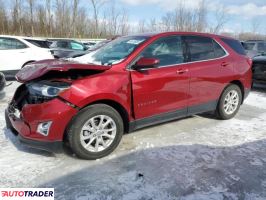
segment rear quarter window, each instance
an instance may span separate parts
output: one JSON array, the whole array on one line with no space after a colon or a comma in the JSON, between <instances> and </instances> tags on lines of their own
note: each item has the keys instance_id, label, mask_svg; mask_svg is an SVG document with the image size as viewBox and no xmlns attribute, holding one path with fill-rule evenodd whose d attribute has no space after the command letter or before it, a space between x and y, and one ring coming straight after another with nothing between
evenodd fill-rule
<instances>
[{"instance_id":1,"label":"rear quarter window","mask_svg":"<svg viewBox=\"0 0 266 200\"><path fill-rule=\"evenodd\" d=\"M224 42L232 49L237 53L241 55L246 55L245 49L243 47L239 41L237 40L225 38L221 38L222 41Z\"/></svg>"},{"instance_id":2,"label":"rear quarter window","mask_svg":"<svg viewBox=\"0 0 266 200\"><path fill-rule=\"evenodd\" d=\"M222 47L215 41L213 41L213 46L216 58L218 58L222 57L226 55L226 53Z\"/></svg>"}]
</instances>

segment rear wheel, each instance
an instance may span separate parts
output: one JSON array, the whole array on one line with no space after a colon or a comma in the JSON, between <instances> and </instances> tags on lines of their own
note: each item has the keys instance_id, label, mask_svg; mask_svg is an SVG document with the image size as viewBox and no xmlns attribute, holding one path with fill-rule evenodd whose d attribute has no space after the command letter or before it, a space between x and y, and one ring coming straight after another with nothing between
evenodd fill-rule
<instances>
[{"instance_id":1,"label":"rear wheel","mask_svg":"<svg viewBox=\"0 0 266 200\"><path fill-rule=\"evenodd\" d=\"M68 137L70 146L76 155L81 158L86 159L97 159L105 156L111 153L118 145L124 132L123 122L121 116L116 110L109 106L104 104L96 104L88 107L81 111L75 118L71 123L68 132Z\"/></svg>"},{"instance_id":2,"label":"rear wheel","mask_svg":"<svg viewBox=\"0 0 266 200\"><path fill-rule=\"evenodd\" d=\"M240 107L242 100L242 94L241 90L238 85L232 84L225 89L220 98L217 108L216 113L217 117L224 120L233 118L237 113Z\"/></svg>"}]
</instances>

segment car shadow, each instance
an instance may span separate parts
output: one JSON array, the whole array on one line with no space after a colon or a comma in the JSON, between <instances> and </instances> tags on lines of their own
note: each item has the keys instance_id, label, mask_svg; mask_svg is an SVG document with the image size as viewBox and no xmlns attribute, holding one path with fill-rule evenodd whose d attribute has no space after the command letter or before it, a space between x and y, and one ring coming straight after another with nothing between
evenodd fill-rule
<instances>
[{"instance_id":1,"label":"car shadow","mask_svg":"<svg viewBox=\"0 0 266 200\"><path fill-rule=\"evenodd\" d=\"M246 199L266 199L266 140L263 139L234 146L215 146L198 144L188 145L179 145L151 148L130 152L125 155L109 159L112 155L100 161L91 161L83 162L81 169L77 170L72 173L64 173L65 168L60 168L52 173L56 176L51 176L49 181L38 185L38 187L48 187L55 188L55 195L56 199L71 199L81 200L85 199L94 200L118 200L122 199L129 200L174 200L172 199L188 200L225 199L223 200ZM35 180L40 182L39 177ZM80 165L79 161L76 165Z\"/></svg>"},{"instance_id":2,"label":"car shadow","mask_svg":"<svg viewBox=\"0 0 266 200\"><path fill-rule=\"evenodd\" d=\"M53 153L42 150L37 149L33 148L30 147L20 143L15 133L14 134L11 130L4 127L2 130L6 138L7 139L11 142L14 147L16 147L16 149L23 152L35 154L43 156L51 157L56 156Z\"/></svg>"},{"instance_id":3,"label":"car shadow","mask_svg":"<svg viewBox=\"0 0 266 200\"><path fill-rule=\"evenodd\" d=\"M6 96L6 95L5 91L1 91L0 94L0 100L3 100Z\"/></svg>"},{"instance_id":4,"label":"car shadow","mask_svg":"<svg viewBox=\"0 0 266 200\"><path fill-rule=\"evenodd\" d=\"M171 122L175 122L191 118L193 118L193 116L187 116L185 117L179 118L164 122L157 123L153 125L150 125L145 127L139 128L136 130L130 132L126 132L125 135L127 134L131 134L135 132L135 131L139 131L152 128L155 127L160 126L171 123Z\"/></svg>"}]
</instances>

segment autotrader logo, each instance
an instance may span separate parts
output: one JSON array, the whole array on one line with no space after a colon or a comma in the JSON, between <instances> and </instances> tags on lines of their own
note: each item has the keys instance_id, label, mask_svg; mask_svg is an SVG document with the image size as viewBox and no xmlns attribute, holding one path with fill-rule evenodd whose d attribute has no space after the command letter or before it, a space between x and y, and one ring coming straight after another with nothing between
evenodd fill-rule
<instances>
[{"instance_id":1,"label":"autotrader logo","mask_svg":"<svg viewBox=\"0 0 266 200\"><path fill-rule=\"evenodd\" d=\"M41 200L54 200L54 188L0 188L0 200Z\"/></svg>"}]
</instances>

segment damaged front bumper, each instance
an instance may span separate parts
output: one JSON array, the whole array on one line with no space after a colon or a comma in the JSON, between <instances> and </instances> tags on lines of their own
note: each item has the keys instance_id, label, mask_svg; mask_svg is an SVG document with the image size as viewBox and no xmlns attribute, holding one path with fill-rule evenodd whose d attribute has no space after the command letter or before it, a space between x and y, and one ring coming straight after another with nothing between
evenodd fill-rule
<instances>
[{"instance_id":1,"label":"damaged front bumper","mask_svg":"<svg viewBox=\"0 0 266 200\"><path fill-rule=\"evenodd\" d=\"M68 124L72 118L78 111L78 110L72 107L64 101L57 98L40 103L27 102L30 94L26 90L24 84L17 89L13 99L6 110L5 114L7 127L14 131L18 133L19 140L23 143L32 147L49 151L53 152L57 152L61 151L62 147L62 143L64 136L65 131ZM51 122L46 136L38 131L38 126L46 122Z\"/></svg>"}]
</instances>

